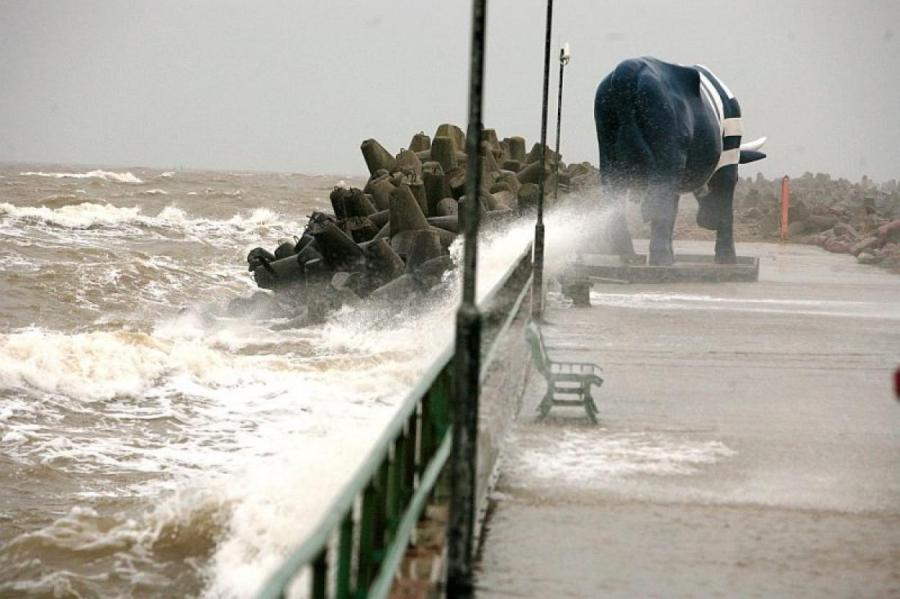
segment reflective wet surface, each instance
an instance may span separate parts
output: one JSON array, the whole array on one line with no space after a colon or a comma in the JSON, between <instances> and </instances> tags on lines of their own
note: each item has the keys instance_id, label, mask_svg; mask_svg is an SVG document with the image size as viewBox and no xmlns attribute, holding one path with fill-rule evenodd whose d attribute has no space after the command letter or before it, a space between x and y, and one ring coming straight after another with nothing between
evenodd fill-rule
<instances>
[{"instance_id":1,"label":"reflective wet surface","mask_svg":"<svg viewBox=\"0 0 900 599\"><path fill-rule=\"evenodd\" d=\"M551 297L543 331L552 358L599 362L606 382L595 394L602 422L592 428L577 408L555 408L546 422L534 422L534 408L544 392L543 380L533 378L511 445L507 449L479 566L478 585L480 597L715 596L896 596L900 590L900 403L893 398L892 375L900 360L900 277L812 247L739 243L738 253L762 258L759 283L593 286L590 308L573 308L562 297ZM681 242L675 252L712 253L712 242Z\"/></svg>"}]
</instances>

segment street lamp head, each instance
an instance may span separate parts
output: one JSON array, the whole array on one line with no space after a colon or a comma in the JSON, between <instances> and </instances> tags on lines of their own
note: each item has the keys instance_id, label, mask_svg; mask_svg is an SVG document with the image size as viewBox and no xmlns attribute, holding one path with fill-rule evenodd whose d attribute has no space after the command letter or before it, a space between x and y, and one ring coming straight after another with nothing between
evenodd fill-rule
<instances>
[{"instance_id":1,"label":"street lamp head","mask_svg":"<svg viewBox=\"0 0 900 599\"><path fill-rule=\"evenodd\" d=\"M569 62L571 54L570 50L570 46L567 41L563 46L560 51L560 62L565 65Z\"/></svg>"}]
</instances>

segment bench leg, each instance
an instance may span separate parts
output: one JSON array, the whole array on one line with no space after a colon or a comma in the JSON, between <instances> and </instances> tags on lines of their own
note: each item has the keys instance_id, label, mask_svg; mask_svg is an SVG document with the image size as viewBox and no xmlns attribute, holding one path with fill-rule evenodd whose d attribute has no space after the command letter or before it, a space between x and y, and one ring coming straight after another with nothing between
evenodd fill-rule
<instances>
[{"instance_id":1,"label":"bench leg","mask_svg":"<svg viewBox=\"0 0 900 599\"><path fill-rule=\"evenodd\" d=\"M594 424L598 424L597 415L600 413L590 393L588 391L584 397L584 406L588 419Z\"/></svg>"},{"instance_id":2,"label":"bench leg","mask_svg":"<svg viewBox=\"0 0 900 599\"><path fill-rule=\"evenodd\" d=\"M537 408L538 415L538 420L543 420L549 413L553 405L553 392L552 387L549 387L547 392Z\"/></svg>"}]
</instances>

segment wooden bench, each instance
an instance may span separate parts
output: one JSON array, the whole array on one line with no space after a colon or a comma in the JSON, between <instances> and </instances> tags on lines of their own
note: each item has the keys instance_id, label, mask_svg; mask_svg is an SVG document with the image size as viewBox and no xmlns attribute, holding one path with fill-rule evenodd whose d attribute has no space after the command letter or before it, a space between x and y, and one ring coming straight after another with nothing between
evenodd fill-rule
<instances>
[{"instance_id":1,"label":"wooden bench","mask_svg":"<svg viewBox=\"0 0 900 599\"><path fill-rule=\"evenodd\" d=\"M554 406L576 406L583 407L589 420L593 423L597 423L598 410L591 394L591 385L601 386L604 381L598 374L600 370L598 365L591 363L554 361L549 358L540 328L534 322L530 322L526 329L526 339L530 346L533 359L539 371L544 377L547 383L547 392L537 408L540 420L546 417Z\"/></svg>"}]
</instances>

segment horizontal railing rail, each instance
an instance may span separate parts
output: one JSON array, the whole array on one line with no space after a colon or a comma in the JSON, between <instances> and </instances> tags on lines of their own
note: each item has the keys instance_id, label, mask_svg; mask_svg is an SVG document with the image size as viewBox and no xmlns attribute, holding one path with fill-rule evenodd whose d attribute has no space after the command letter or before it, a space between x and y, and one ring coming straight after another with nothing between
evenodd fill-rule
<instances>
[{"instance_id":1,"label":"horizontal railing rail","mask_svg":"<svg viewBox=\"0 0 900 599\"><path fill-rule=\"evenodd\" d=\"M451 449L450 402L454 392L453 346L449 344L432 363L406 397L377 441L306 539L273 573L258 596L262 599L286 597L293 586L301 582L301 574L308 576L309 594L313 599L332 597L343 599L367 597L382 598L388 595L416 525L448 461ZM486 326L484 372L496 358L496 342L506 331L519 311L531 285L531 247L530 243L479 305L485 312Z\"/></svg>"}]
</instances>

